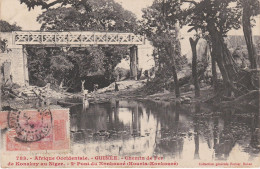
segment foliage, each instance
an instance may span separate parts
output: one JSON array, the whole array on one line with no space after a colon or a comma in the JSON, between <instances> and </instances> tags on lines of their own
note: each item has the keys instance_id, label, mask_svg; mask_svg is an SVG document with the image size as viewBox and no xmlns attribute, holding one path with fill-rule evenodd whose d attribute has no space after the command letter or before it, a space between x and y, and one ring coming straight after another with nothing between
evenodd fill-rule
<instances>
[{"instance_id":1,"label":"foliage","mask_svg":"<svg viewBox=\"0 0 260 169\"><path fill-rule=\"evenodd\" d=\"M12 24L12 25L9 23L3 20L0 20L0 32L8 32L17 31L21 30L21 27L17 25L15 24L17 23ZM7 44L7 40L5 39L0 38L0 49L2 53L11 51L11 49L8 49L7 46L8 46Z\"/></svg>"},{"instance_id":2,"label":"foliage","mask_svg":"<svg viewBox=\"0 0 260 169\"><path fill-rule=\"evenodd\" d=\"M52 74L56 80L61 82L66 76L67 74L68 76L68 71L72 69L73 68L73 64L67 59L69 58L66 58L66 56L59 54L58 55L52 56L51 59L50 63L51 67L50 65L50 69L52 73Z\"/></svg>"},{"instance_id":3,"label":"foliage","mask_svg":"<svg viewBox=\"0 0 260 169\"><path fill-rule=\"evenodd\" d=\"M252 11L248 13L244 13L249 10L242 5L242 1L234 0L229 0L215 1L211 0L191 1L182 0L182 2L187 2L191 5L189 8L184 10L183 14L187 24L192 27L189 31L196 30L202 30L200 31L208 36L211 43L212 50L211 52L212 56L212 60L215 60L218 66L222 76L225 89L224 88L223 93L218 95L224 95L229 96L233 93L236 97L246 93L248 91L253 89L254 84L257 84L257 81L252 75L248 76L249 80L249 84L245 84L245 81L240 80L243 72L235 62L233 57L228 49L224 38L231 29L237 29L241 27L241 19L243 22L243 29L246 28L246 33L244 29L244 32L247 43L249 47L247 52L254 51L251 47L253 46L250 22L250 17L248 18L249 15L255 15L258 10L259 6L256 2L249 2L255 5L256 9L251 8ZM243 1L244 5L248 5L247 1ZM251 64L255 62L252 56L253 60L250 60ZM244 88L246 85L246 89Z\"/></svg>"},{"instance_id":4,"label":"foliage","mask_svg":"<svg viewBox=\"0 0 260 169\"><path fill-rule=\"evenodd\" d=\"M165 65L163 67L167 77L172 75L171 68L173 58L171 58L170 51L173 48L175 54L174 57L175 62L177 61L176 65L178 70L181 63L182 58L180 54L180 47L179 40L176 33L176 29L179 29L176 26L177 23L181 23L180 27L183 22L178 22L180 21L179 17L180 13L179 3L177 0L169 1L170 0L163 1L155 0L151 7L143 9L143 18L141 22L140 21L141 27L140 32L146 34L147 38L152 42L155 48L153 54L158 61L160 66L161 64Z\"/></svg>"},{"instance_id":5,"label":"foliage","mask_svg":"<svg viewBox=\"0 0 260 169\"><path fill-rule=\"evenodd\" d=\"M237 6L235 0L211 1L213 0L202 0L198 2L189 1L190 5L188 9L184 9L183 14L186 22L191 28L189 31L195 30L200 31L205 35L209 35L207 39L211 42L212 50L211 52L212 56L212 60L216 61L221 72L226 89L229 96L231 91L237 91L235 87L233 82L237 76L238 67L235 64L224 40L227 35L227 32L233 29L238 29L240 26L241 10ZM188 1L183 0L183 4ZM214 65L214 63L211 64Z\"/></svg>"},{"instance_id":6,"label":"foliage","mask_svg":"<svg viewBox=\"0 0 260 169\"><path fill-rule=\"evenodd\" d=\"M249 17L254 16L258 16L256 15L260 14L260 4L259 0L237 0L237 4L239 8L240 7L242 9L247 6L249 7L248 12ZM252 21L254 21L253 17L252 19L251 17Z\"/></svg>"},{"instance_id":7,"label":"foliage","mask_svg":"<svg viewBox=\"0 0 260 169\"><path fill-rule=\"evenodd\" d=\"M187 24L192 27L189 31L196 30L201 30L203 34L204 33L208 33L208 28L209 24L214 24L210 26L214 26L223 37L227 35L227 32L231 30L232 29L236 29L240 28L240 24L241 10L236 4L236 0L229 0L217 1L207 0L203 0L199 2L198 3L194 2L191 4L190 8L184 10L183 13L183 18L185 18Z\"/></svg>"},{"instance_id":8,"label":"foliage","mask_svg":"<svg viewBox=\"0 0 260 169\"><path fill-rule=\"evenodd\" d=\"M159 71L165 72L164 74L163 81L173 76L174 82L175 93L176 97L180 97L179 82L178 83L177 67L176 60L181 57L181 47L179 39L179 29L181 22L180 23L178 17L181 11L180 8L180 4L178 0L165 0L161 1L159 0L155 0L152 5L152 6L147 8L143 10L144 16L143 14L143 19L141 22L142 26L140 31L145 33L150 41L152 41L157 51L153 53L158 55L158 67Z\"/></svg>"},{"instance_id":9,"label":"foliage","mask_svg":"<svg viewBox=\"0 0 260 169\"><path fill-rule=\"evenodd\" d=\"M29 74L30 84L36 85L39 86L45 86L46 82L45 81L46 76L50 74L50 58L48 57L50 53L50 49L49 51L48 48L43 48L27 47L26 50L28 54L28 64Z\"/></svg>"},{"instance_id":10,"label":"foliage","mask_svg":"<svg viewBox=\"0 0 260 169\"><path fill-rule=\"evenodd\" d=\"M2 40L0 37L0 47L1 53L8 52L12 50L7 48L8 47L7 43L8 45L8 41L5 39Z\"/></svg>"},{"instance_id":11,"label":"foliage","mask_svg":"<svg viewBox=\"0 0 260 169\"><path fill-rule=\"evenodd\" d=\"M7 32L18 31L22 29L20 26L16 25L16 23L12 24L9 23L3 20L0 20L0 32Z\"/></svg>"},{"instance_id":12,"label":"foliage","mask_svg":"<svg viewBox=\"0 0 260 169\"><path fill-rule=\"evenodd\" d=\"M39 16L38 15L37 21L42 24L41 30L72 31L112 31L131 32L136 29L137 25L136 22L136 18L134 14L129 11L125 10L121 5L117 3L112 0L87 0L87 5L78 5L74 7L61 7L48 10Z\"/></svg>"},{"instance_id":13,"label":"foliage","mask_svg":"<svg viewBox=\"0 0 260 169\"><path fill-rule=\"evenodd\" d=\"M34 7L39 6L43 9L49 9L41 15L38 19L39 23L43 22L42 29L48 27L49 30L61 30L65 29L72 30L96 30L123 31L133 31L136 26L136 19L134 14L122 8L122 6L117 3L113 0L52 0L20 0L20 2L26 4L29 10L33 9ZM66 25L65 22L61 22L63 18L68 21ZM50 8L58 5L58 8ZM67 8L63 6L72 6ZM56 24L56 23L59 25L55 26L52 24ZM62 27L65 23L66 27ZM50 24L53 26L46 26ZM56 22L50 22L55 20ZM58 15L61 13L63 15Z\"/></svg>"},{"instance_id":14,"label":"foliage","mask_svg":"<svg viewBox=\"0 0 260 169\"><path fill-rule=\"evenodd\" d=\"M105 75L106 79L110 82L114 80L113 73L116 66L121 60L122 58L126 58L128 54L128 46L92 46L79 48L75 47L52 48L44 49L48 54L47 60L40 62L37 61L45 58L31 57L33 63L32 63L31 67L37 67L36 65L41 64L39 67L44 67L51 70L50 71L46 71L40 68L38 73L36 69L32 69L30 75L38 77L35 79L41 79L46 81L46 76L49 82L51 79L55 79L57 84L63 82L65 86L70 87L77 88L81 80L88 76L99 75ZM43 31L105 31L128 32L132 32L137 28L136 18L134 14L122 8L122 6L112 0L88 0L69 7L63 7L51 8L41 14L37 19L38 22L42 24L41 29ZM37 49L35 52L42 49ZM48 63L47 65L43 63Z\"/></svg>"},{"instance_id":15,"label":"foliage","mask_svg":"<svg viewBox=\"0 0 260 169\"><path fill-rule=\"evenodd\" d=\"M173 39L170 35L174 32L171 32L175 29L175 25L174 25L177 21L176 15L173 16L171 13L171 10L175 11L175 15L179 9L178 9L175 4L174 7L170 6L165 2L162 2L158 0L155 0L151 6L147 8L143 9L143 14L142 18L143 18L140 23L142 25L141 28L140 32L146 34L148 38L152 41L154 46L156 47L165 45L159 45L162 43L168 43Z\"/></svg>"}]
</instances>

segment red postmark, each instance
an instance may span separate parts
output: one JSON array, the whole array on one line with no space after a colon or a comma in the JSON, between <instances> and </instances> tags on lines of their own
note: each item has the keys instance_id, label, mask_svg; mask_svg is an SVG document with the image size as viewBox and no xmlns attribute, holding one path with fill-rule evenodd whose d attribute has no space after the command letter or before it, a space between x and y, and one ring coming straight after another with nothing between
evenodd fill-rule
<instances>
[{"instance_id":1,"label":"red postmark","mask_svg":"<svg viewBox=\"0 0 260 169\"><path fill-rule=\"evenodd\" d=\"M49 150L68 150L70 142L69 129L69 109L60 109L58 110L47 110L43 111L33 110L26 110L14 113L10 117L13 119L9 119L9 125L11 128L6 134L6 151L26 151Z\"/></svg>"},{"instance_id":2,"label":"red postmark","mask_svg":"<svg viewBox=\"0 0 260 169\"><path fill-rule=\"evenodd\" d=\"M31 142L38 141L46 137L50 134L50 132L52 129L52 114L50 110L41 110L37 111L33 110L27 110L25 111L9 112L8 120L10 128L14 128L16 132L16 139L23 142Z\"/></svg>"}]
</instances>

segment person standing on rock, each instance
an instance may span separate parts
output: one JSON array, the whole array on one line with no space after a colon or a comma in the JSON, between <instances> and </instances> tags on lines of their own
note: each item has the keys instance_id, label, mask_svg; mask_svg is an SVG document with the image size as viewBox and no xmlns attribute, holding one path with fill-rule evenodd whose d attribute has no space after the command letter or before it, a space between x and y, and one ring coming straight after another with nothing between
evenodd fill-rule
<instances>
[{"instance_id":1,"label":"person standing on rock","mask_svg":"<svg viewBox=\"0 0 260 169\"><path fill-rule=\"evenodd\" d=\"M85 87L84 89L85 80L81 80L82 85L81 90L83 93L84 91Z\"/></svg>"}]
</instances>

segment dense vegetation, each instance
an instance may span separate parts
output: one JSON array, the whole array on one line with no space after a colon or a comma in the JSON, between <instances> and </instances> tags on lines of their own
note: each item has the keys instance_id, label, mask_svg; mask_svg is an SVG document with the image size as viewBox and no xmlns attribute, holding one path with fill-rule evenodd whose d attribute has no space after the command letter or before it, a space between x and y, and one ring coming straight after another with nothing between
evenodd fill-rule
<instances>
[{"instance_id":1,"label":"dense vegetation","mask_svg":"<svg viewBox=\"0 0 260 169\"><path fill-rule=\"evenodd\" d=\"M12 25L7 22L3 20L0 20L0 32L8 32L17 31L21 30L21 27L17 25L15 24L17 23L12 24ZM7 45L6 47L6 41L7 43L6 39L2 39L0 36L0 44L1 52L5 52L7 49L6 50Z\"/></svg>"},{"instance_id":2,"label":"dense vegetation","mask_svg":"<svg viewBox=\"0 0 260 169\"><path fill-rule=\"evenodd\" d=\"M99 87L104 87L114 81L115 77L113 76L115 67L122 59L127 57L128 53L128 46L96 46L77 48L70 47L56 48L35 48L34 46L26 48L29 56L30 83L36 85L40 84L45 85L48 81L55 87L62 85L71 90L80 90L81 80L85 79L89 76L96 75L99 80L101 75L104 79L92 83L99 83ZM38 22L42 24L41 31L106 31L127 32L131 32L135 31L137 26L136 19L134 14L122 8L122 6L112 0L89 0L89 1L68 7L62 7L52 8L44 12L37 18ZM89 88L87 89L92 89L91 82L87 80L86 84Z\"/></svg>"},{"instance_id":3,"label":"dense vegetation","mask_svg":"<svg viewBox=\"0 0 260 169\"><path fill-rule=\"evenodd\" d=\"M199 1L177 0L155 0L152 6L143 10L142 30L153 43L156 48L155 53L158 63L158 68L165 67L170 71L170 76L174 77L175 85L175 91L176 97L180 97L178 79L176 72L176 60L180 57L179 36L179 28L185 25L191 26L189 31L194 31L195 37L190 39L191 46L193 54L192 69L193 83L195 87L195 93L198 98L199 94L199 82L198 78L196 46L199 38L203 38L207 40L211 48L212 64L212 82L218 97L213 98L221 98L221 100L232 100L232 97L237 97L244 95L255 93L259 93L258 78L256 71L257 66L256 61L256 54L254 45L252 39L251 23L254 16L259 14L259 1L255 0L251 1L241 0L225 0L221 1L203 0ZM242 69L240 65L236 64L229 50L225 41L225 38L230 30L242 28L243 28L248 50L248 56L250 63L250 70ZM217 66L220 71L222 78L222 83L218 84L217 73ZM251 97L251 99L255 99L257 97Z\"/></svg>"},{"instance_id":4,"label":"dense vegetation","mask_svg":"<svg viewBox=\"0 0 260 169\"><path fill-rule=\"evenodd\" d=\"M22 30L20 29L22 28L15 23L13 24L12 25L7 22L3 20L0 20L0 32L9 32Z\"/></svg>"}]
</instances>

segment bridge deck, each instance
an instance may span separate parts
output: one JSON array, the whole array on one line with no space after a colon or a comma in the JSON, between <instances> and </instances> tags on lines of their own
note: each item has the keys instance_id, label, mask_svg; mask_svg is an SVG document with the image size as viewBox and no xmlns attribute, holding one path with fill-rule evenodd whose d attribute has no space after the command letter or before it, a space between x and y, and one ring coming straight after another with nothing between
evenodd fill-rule
<instances>
[{"instance_id":1,"label":"bridge deck","mask_svg":"<svg viewBox=\"0 0 260 169\"><path fill-rule=\"evenodd\" d=\"M90 45L140 45L144 44L144 36L138 35L136 35L132 33L125 33L103 32L44 32L22 31L16 31L14 32L13 33L13 43L16 45L47 45L51 46L62 45L83 46Z\"/></svg>"}]
</instances>

